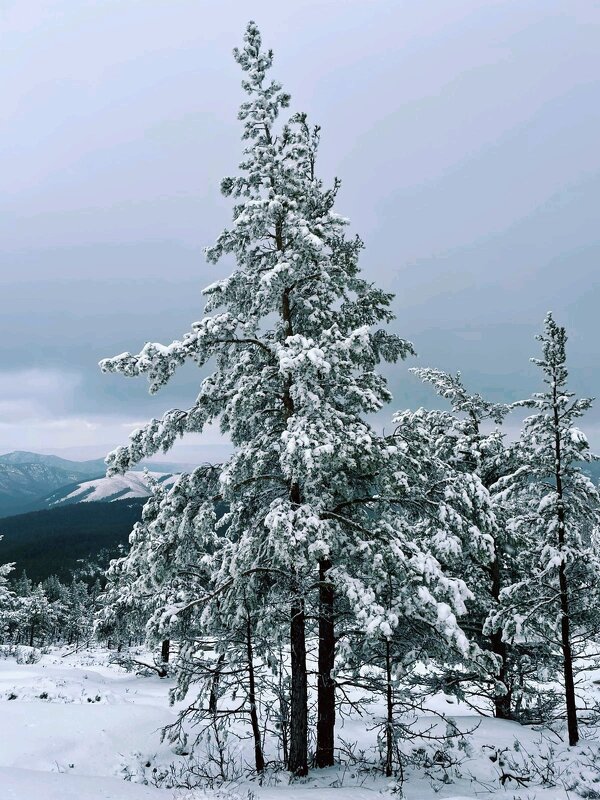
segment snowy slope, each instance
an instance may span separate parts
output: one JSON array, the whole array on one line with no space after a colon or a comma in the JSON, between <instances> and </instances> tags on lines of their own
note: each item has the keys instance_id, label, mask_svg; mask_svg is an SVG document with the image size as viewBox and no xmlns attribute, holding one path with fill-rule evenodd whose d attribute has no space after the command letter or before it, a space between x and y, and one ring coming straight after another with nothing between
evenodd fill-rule
<instances>
[{"instance_id":1,"label":"snowy slope","mask_svg":"<svg viewBox=\"0 0 600 800\"><path fill-rule=\"evenodd\" d=\"M2 721L0 732L0 799L7 800L156 800L172 800L173 792L123 781L122 762L139 749L150 752L158 745L157 730L174 717L164 699L165 685L158 679L138 679L119 670L108 670L95 664L91 670L83 664L58 658L59 664L16 665L13 661L0 661L0 702Z\"/></svg>"},{"instance_id":2,"label":"snowy slope","mask_svg":"<svg viewBox=\"0 0 600 800\"><path fill-rule=\"evenodd\" d=\"M82 482L61 488L46 497L45 502L46 507L50 508L65 504L102 501L107 502L132 498L142 498L151 495L145 473L135 472L128 472L123 475L99 478ZM178 476L156 472L147 473L161 484L172 485Z\"/></svg>"},{"instance_id":3,"label":"snowy slope","mask_svg":"<svg viewBox=\"0 0 600 800\"><path fill-rule=\"evenodd\" d=\"M72 462L53 456L43 456L33 453L15 452L0 456L0 516L19 514L39 507L39 498L64 486L78 481L89 480L105 473L105 466L102 461Z\"/></svg>"},{"instance_id":4,"label":"snowy slope","mask_svg":"<svg viewBox=\"0 0 600 800\"><path fill-rule=\"evenodd\" d=\"M420 770L407 769L403 793L394 792L394 781L352 763L310 773L309 778L290 785L286 772L269 774L263 786L243 778L216 790L159 788L140 784L144 779L152 783L155 767L185 761L167 742L160 742L160 728L174 720L177 709L168 704L168 690L173 681L156 677L137 677L107 663L110 654L102 649L72 653L74 648L46 653L36 665L17 664L6 648L0 648L0 800L235 800L366 800L385 797L417 800L574 800L578 797L598 797L600 784L595 783L589 769L590 758L597 760L598 746L592 729L578 748L569 750L558 736L506 721L476 717L468 706L439 697L433 711L451 713L459 729L470 730L469 747L459 768L449 771L447 780L427 778ZM520 763L533 758L543 770L549 758L556 767L556 785L549 785L533 774L527 786L500 783L501 767L491 754L507 748ZM339 718L338 736L370 753L375 744L374 720L382 709L373 708L371 715ZM574 774L589 773L591 779L579 794L572 789L573 767L580 763ZM251 763L250 742L232 737L233 750L242 749L246 763ZM425 731L438 722L432 715L422 718Z\"/></svg>"},{"instance_id":5,"label":"snowy slope","mask_svg":"<svg viewBox=\"0 0 600 800\"><path fill-rule=\"evenodd\" d=\"M103 459L84 461L73 461L56 456L23 451L16 451L0 455L0 518L51 508L53 503L48 503L49 495L55 501L66 496L75 489L75 485L103 478L106 472L106 465ZM133 469L138 475L138 483L143 481L140 474L147 467L155 474L172 474L193 469L194 465L159 462L154 464L143 461ZM125 490L123 497L147 497L147 492L140 494L141 489L134 487L129 495L125 487L120 487ZM107 498L113 499L114 492L108 484L105 488L99 488L98 492L106 492Z\"/></svg>"}]
</instances>

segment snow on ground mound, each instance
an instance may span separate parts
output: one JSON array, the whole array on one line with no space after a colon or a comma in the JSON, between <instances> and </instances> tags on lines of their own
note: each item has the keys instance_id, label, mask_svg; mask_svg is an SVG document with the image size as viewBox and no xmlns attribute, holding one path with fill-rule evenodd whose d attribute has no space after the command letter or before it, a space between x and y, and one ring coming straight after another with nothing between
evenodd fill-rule
<instances>
[{"instance_id":1,"label":"snow on ground mound","mask_svg":"<svg viewBox=\"0 0 600 800\"><path fill-rule=\"evenodd\" d=\"M0 800L191 800L366 800L383 796L419 800L493 800L555 800L600 797L600 774L593 764L598 761L598 747L593 734L577 748L569 749L559 736L506 721L476 717L468 707L442 695L437 696L437 713L451 713L458 728L471 732L467 749L454 748L451 754L458 761L455 768L445 768L443 759L432 759L427 775L423 769L407 769L401 793L394 781L350 761L329 769L311 771L309 778L289 785L289 776L283 771L268 773L263 786L243 777L217 789L178 789L166 784L156 788L156 778L169 764L184 766L186 754L160 739L160 730L175 719L177 708L168 706L169 679L134 675L109 662L111 653L101 648L74 653L59 649L43 655L36 664L17 663L12 650L0 647ZM338 736L368 754L377 744L373 727L382 709L372 708L369 719L355 714L338 719ZM247 752L242 753L245 764L251 763L251 742L233 737L232 742ZM426 730L443 723L436 717L427 715L421 719ZM501 777L508 773L522 776L522 784Z\"/></svg>"},{"instance_id":2,"label":"snow on ground mound","mask_svg":"<svg viewBox=\"0 0 600 800\"><path fill-rule=\"evenodd\" d=\"M0 784L3 800L76 800L162 800L168 800L165 792L151 787L128 783L124 784L122 780L115 778L80 776L63 773L50 774L46 772L21 769L9 769L0 767Z\"/></svg>"},{"instance_id":3,"label":"snow on ground mound","mask_svg":"<svg viewBox=\"0 0 600 800\"><path fill-rule=\"evenodd\" d=\"M59 654L43 656L37 664L16 664L12 658L0 659L0 800L158 800L171 800L173 792L125 781L123 770L135 754L165 752L163 757L172 756L167 746L160 744L160 728L173 721L174 713L168 706L166 681L154 677L140 678L106 664L108 655L104 651L93 664L85 654L61 658Z\"/></svg>"},{"instance_id":4,"label":"snow on ground mound","mask_svg":"<svg viewBox=\"0 0 600 800\"><path fill-rule=\"evenodd\" d=\"M50 507L68 503L103 501L108 502L125 499L149 497L150 491L145 473L133 472L128 472L124 474L108 477L104 477L80 483L75 488L69 487L70 490L68 494L61 496L57 493L50 497L48 503ZM172 485L178 476L155 472L146 473L161 484Z\"/></svg>"}]
</instances>

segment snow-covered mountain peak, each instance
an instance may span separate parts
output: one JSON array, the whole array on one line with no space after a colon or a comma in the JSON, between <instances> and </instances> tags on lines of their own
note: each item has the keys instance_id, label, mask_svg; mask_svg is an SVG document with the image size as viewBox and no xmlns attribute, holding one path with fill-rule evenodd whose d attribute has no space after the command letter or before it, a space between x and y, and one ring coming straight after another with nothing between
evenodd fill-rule
<instances>
[{"instance_id":1,"label":"snow-covered mountain peak","mask_svg":"<svg viewBox=\"0 0 600 800\"><path fill-rule=\"evenodd\" d=\"M47 506L52 507L64 504L99 501L110 502L123 499L148 497L151 493L145 473L139 472L128 472L123 475L99 478L64 487L50 495L46 499ZM147 473L161 484L171 485L177 479L176 475L154 472Z\"/></svg>"}]
</instances>

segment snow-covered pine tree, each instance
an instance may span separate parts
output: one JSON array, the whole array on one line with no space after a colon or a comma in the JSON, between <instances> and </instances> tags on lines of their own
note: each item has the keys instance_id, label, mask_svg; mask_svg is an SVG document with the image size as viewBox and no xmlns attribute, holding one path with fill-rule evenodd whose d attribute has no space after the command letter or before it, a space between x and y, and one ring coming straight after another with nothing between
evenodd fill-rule
<instances>
[{"instance_id":1,"label":"snow-covered pine tree","mask_svg":"<svg viewBox=\"0 0 600 800\"><path fill-rule=\"evenodd\" d=\"M449 412L420 410L395 414L396 429L386 442L393 456L386 459L373 482L372 495L354 502L364 502L369 513L359 521L364 534L352 556L352 574L341 577L342 565L334 568L337 585L344 587L351 612L346 626L338 679L382 695L387 709L380 728L384 773L391 776L401 754L400 740L415 737L416 712L427 693L428 681L419 667L429 664L428 676L437 664L447 672L449 664L473 663L478 652L462 630L462 619L473 596L463 577L473 573L464 567L471 561L488 566L492 555L490 530L494 522L489 497L478 475L456 462L456 438L449 435L458 421Z\"/></svg>"},{"instance_id":2,"label":"snow-covered pine tree","mask_svg":"<svg viewBox=\"0 0 600 800\"><path fill-rule=\"evenodd\" d=\"M142 517L135 525L129 537L129 549L122 557L112 560L106 573L107 585L99 597L94 629L98 638L105 639L121 651L124 643L142 638L154 649L160 648L160 657L156 656L154 665L149 665L162 677L167 676L163 644L165 640L157 630L153 614L158 609L162 609L166 598L163 589L165 572L170 562L173 543L164 527L158 521L167 488L147 474L147 481L151 494L142 511ZM175 535L180 539L185 537L186 528L178 521L180 530ZM176 574L176 565L172 574Z\"/></svg>"},{"instance_id":3,"label":"snow-covered pine tree","mask_svg":"<svg viewBox=\"0 0 600 800\"><path fill-rule=\"evenodd\" d=\"M33 584L32 580L28 577L26 572L24 569L19 576L14 582L14 591L18 597L25 597L29 595L33 589Z\"/></svg>"},{"instance_id":4,"label":"snow-covered pine tree","mask_svg":"<svg viewBox=\"0 0 600 800\"><path fill-rule=\"evenodd\" d=\"M515 472L500 479L495 486L501 501L509 504L511 514L509 525L521 542L519 556L520 580L501 592L502 605L494 624L502 624L506 641L522 637L545 641L560 658L563 673L569 744L575 745L579 738L575 686L576 660L583 655L591 656L590 643L597 640L600 561L598 538L600 523L600 497L597 489L581 469L581 464L593 460L586 437L574 424L592 405L591 399L574 399L574 394L568 390L568 372L566 362L566 331L548 314L545 320L543 334L536 337L542 344L542 358L531 359L543 372L546 389L523 404L536 410L525 422L518 446L520 466Z\"/></svg>"},{"instance_id":5,"label":"snow-covered pine tree","mask_svg":"<svg viewBox=\"0 0 600 800\"><path fill-rule=\"evenodd\" d=\"M302 114L277 129L277 118L290 99L277 82L265 80L273 55L263 51L257 26L249 23L243 48L233 53L247 76L242 84L249 97L240 110L246 146L239 176L222 181L223 194L237 198L233 227L222 234L207 255L212 262L232 253L238 265L231 275L207 288L205 315L182 340L166 347L148 343L138 355L124 354L102 362L102 369L132 376L148 373L152 392L159 390L185 360L195 361L200 368L214 362L214 370L202 382L195 404L187 410L172 410L131 435L129 446L117 449L108 459L112 472L124 471L141 459L168 448L184 433L202 431L206 424L217 419L237 450L219 474L219 495L228 506L220 562L228 578L216 570L207 589L202 562L203 535L215 536L214 498L207 499L204 473L187 476L169 492L168 514L172 515L165 529L179 532L178 521L186 522L192 535L174 541L169 563L163 559L159 578L168 597L160 620L164 636L180 615L202 607L212 597L233 585L245 584L265 616L274 602L288 604L291 699L288 769L295 775L307 774L307 688L305 607L311 593L320 588L325 649L322 655L319 705L327 706L320 739L326 764L333 758L331 593L336 589L329 575L342 562L357 531L353 518L360 510L337 513L343 504L367 494L389 451L362 418L390 399L384 380L375 370L380 359L393 361L412 352L411 344L372 326L391 318L390 297L359 278L360 240L345 238L346 221L333 211L339 183L326 190L314 173L319 129L310 130Z\"/></svg>"},{"instance_id":6,"label":"snow-covered pine tree","mask_svg":"<svg viewBox=\"0 0 600 800\"><path fill-rule=\"evenodd\" d=\"M472 684L478 685L478 691L488 692L490 684L495 714L499 718L510 719L512 715L512 689L514 666L508 646L502 637L502 631L496 628L487 631L486 621L497 609L501 589L512 582L515 545L510 536L510 529L504 518L504 509L497 497L490 494L490 488L503 476L515 470L515 449L505 445L500 426L511 409L510 405L490 402L477 393L471 393L465 386L460 374L452 375L436 369L413 367L412 372L435 389L436 393L451 403L452 415L434 411L428 412L430 428L435 434L432 446L448 462L450 469L475 475L481 482L484 496L480 504L486 508L487 517L485 528L491 539L492 555L470 547L468 557L460 561L459 570L474 596L467 604L467 614L460 624L483 652L477 660L477 669L482 671L483 681L474 680L473 671L464 671L464 679ZM486 651L494 654L494 659L485 658ZM452 680L463 682L458 672ZM476 503L472 509L481 516Z\"/></svg>"},{"instance_id":7,"label":"snow-covered pine tree","mask_svg":"<svg viewBox=\"0 0 600 800\"><path fill-rule=\"evenodd\" d=\"M19 627L23 634L23 639L33 648L37 640L39 644L43 644L46 639L51 638L59 617L59 608L51 603L45 593L41 583L33 587L28 595L20 598L18 607Z\"/></svg>"},{"instance_id":8,"label":"snow-covered pine tree","mask_svg":"<svg viewBox=\"0 0 600 800\"><path fill-rule=\"evenodd\" d=\"M73 578L67 589L65 617L62 627L62 634L68 644L74 644L78 648L81 641L88 642L91 638L93 630L93 622L94 606L87 584Z\"/></svg>"}]
</instances>

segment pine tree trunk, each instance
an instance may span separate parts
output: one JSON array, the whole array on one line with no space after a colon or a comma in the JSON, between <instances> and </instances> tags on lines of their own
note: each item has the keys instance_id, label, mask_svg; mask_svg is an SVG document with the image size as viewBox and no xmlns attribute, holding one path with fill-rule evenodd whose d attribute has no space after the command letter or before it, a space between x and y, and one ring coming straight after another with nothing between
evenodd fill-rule
<instances>
[{"instance_id":1,"label":"pine tree trunk","mask_svg":"<svg viewBox=\"0 0 600 800\"><path fill-rule=\"evenodd\" d=\"M301 777L308 774L308 703L304 600L298 592L297 587L292 587L293 596L290 613L291 687L290 710L290 736L288 769L293 775ZM286 337L294 336L290 299L290 288L285 288L282 294L281 316L285 326ZM294 403L291 391L291 380L288 376L284 384L283 401L285 416L288 421L294 414ZM300 484L295 481L291 483L289 496L292 505L299 506L302 500ZM275 227L276 248L280 251L284 251L282 222L278 221Z\"/></svg>"},{"instance_id":2,"label":"pine tree trunk","mask_svg":"<svg viewBox=\"0 0 600 800\"><path fill-rule=\"evenodd\" d=\"M565 684L565 694L569 742L570 746L577 745L579 738L573 668L573 662L570 633L570 616L568 586L565 563L562 558L559 567L559 580L561 619L561 645L563 656L563 672ZM562 478L560 422L556 378L553 382L553 405L555 448L555 478L557 498L558 540L559 551L563 552L566 544L566 532Z\"/></svg>"},{"instance_id":3,"label":"pine tree trunk","mask_svg":"<svg viewBox=\"0 0 600 800\"><path fill-rule=\"evenodd\" d=\"M565 685L565 694L567 713L567 722L570 747L576 745L579 739L574 681L572 653L570 639L570 625L566 575L564 563L561 562L559 569L559 579L562 616L561 621L561 641L563 657L563 670Z\"/></svg>"},{"instance_id":4,"label":"pine tree trunk","mask_svg":"<svg viewBox=\"0 0 600 800\"><path fill-rule=\"evenodd\" d=\"M498 676L499 681L504 684L507 690L505 694L501 695L495 695L494 699L495 717L502 719L512 719L512 713L511 709L512 699L512 692L508 682L508 648L502 637L502 631L494 631L490 636L491 651L500 658L500 665ZM492 580L491 593L493 598L497 601L499 600L501 587L500 578L500 565L498 548L495 543L495 558L491 565L491 574Z\"/></svg>"},{"instance_id":5,"label":"pine tree trunk","mask_svg":"<svg viewBox=\"0 0 600 800\"><path fill-rule=\"evenodd\" d=\"M315 763L318 768L328 767L334 765L335 696L335 682L332 677L335 654L334 607L334 588L332 583L328 582L327 573L333 563L328 559L321 559L319 563L319 640L318 663L318 703L317 736Z\"/></svg>"},{"instance_id":6,"label":"pine tree trunk","mask_svg":"<svg viewBox=\"0 0 600 800\"><path fill-rule=\"evenodd\" d=\"M170 640L162 640L161 647L161 666L158 672L159 677L163 678L167 676L168 672L167 665L169 661L170 651Z\"/></svg>"},{"instance_id":7,"label":"pine tree trunk","mask_svg":"<svg viewBox=\"0 0 600 800\"><path fill-rule=\"evenodd\" d=\"M255 676L253 656L251 620L249 615L246 616L246 644L248 676L248 698L250 709L250 715L254 744L255 767L258 774L263 773L265 765L262 747L259 723L257 709L256 695Z\"/></svg>"},{"instance_id":8,"label":"pine tree trunk","mask_svg":"<svg viewBox=\"0 0 600 800\"><path fill-rule=\"evenodd\" d=\"M513 718L512 711L512 689L509 687L507 675L507 645L502 639L502 634L499 630L490 635L492 652L500 658L500 666L498 674L499 681L505 685L507 689L506 693L501 695L497 693L494 697L494 706L496 718L509 720Z\"/></svg>"},{"instance_id":9,"label":"pine tree trunk","mask_svg":"<svg viewBox=\"0 0 600 800\"><path fill-rule=\"evenodd\" d=\"M212 676L209 700L209 713L215 715L217 711L218 701L218 691L221 674L221 670L224 662L224 654L220 654L218 659Z\"/></svg>"},{"instance_id":10,"label":"pine tree trunk","mask_svg":"<svg viewBox=\"0 0 600 800\"><path fill-rule=\"evenodd\" d=\"M280 726L280 732L283 761L286 766L289 762L289 705L287 693L286 693L283 679L284 673L284 660L282 648L280 646L279 655L278 683Z\"/></svg>"},{"instance_id":11,"label":"pine tree trunk","mask_svg":"<svg viewBox=\"0 0 600 800\"><path fill-rule=\"evenodd\" d=\"M307 687L305 621L304 600L297 594L292 601L291 610L290 638L291 650L291 687L290 722L290 748L288 768L292 774L299 777L306 776L308 772L307 733L308 714L307 705Z\"/></svg>"},{"instance_id":12,"label":"pine tree trunk","mask_svg":"<svg viewBox=\"0 0 600 800\"><path fill-rule=\"evenodd\" d=\"M392 671L390 643L387 639L385 643L386 661L386 754L385 773L386 777L391 777L393 773L393 743L394 739L393 732L393 700Z\"/></svg>"},{"instance_id":13,"label":"pine tree trunk","mask_svg":"<svg viewBox=\"0 0 600 800\"><path fill-rule=\"evenodd\" d=\"M30 647L34 647L34 638L35 626L33 623L30 627L30 639L29 643Z\"/></svg>"},{"instance_id":14,"label":"pine tree trunk","mask_svg":"<svg viewBox=\"0 0 600 800\"><path fill-rule=\"evenodd\" d=\"M162 663L167 664L169 663L170 655L170 641L171 640L167 639L162 641L161 650L161 657Z\"/></svg>"}]
</instances>

